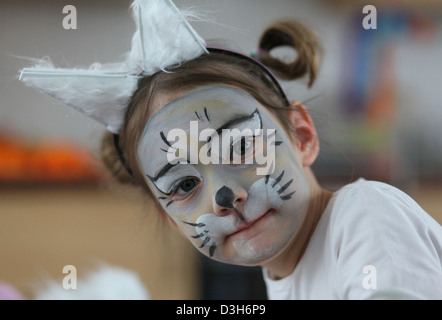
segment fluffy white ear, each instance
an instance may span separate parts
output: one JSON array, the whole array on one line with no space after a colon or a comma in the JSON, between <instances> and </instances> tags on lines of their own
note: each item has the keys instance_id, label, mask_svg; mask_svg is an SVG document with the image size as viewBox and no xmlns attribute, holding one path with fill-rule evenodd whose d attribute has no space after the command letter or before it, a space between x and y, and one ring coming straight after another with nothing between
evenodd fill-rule
<instances>
[{"instance_id":1,"label":"fluffy white ear","mask_svg":"<svg viewBox=\"0 0 442 320\"><path fill-rule=\"evenodd\" d=\"M105 263L101 263L95 268L90 270L82 277L78 277L75 282L75 289L67 289L63 287L63 279L58 279L46 278L35 282L32 296L32 300L151 300L149 289L144 284L140 276L134 271L118 266L110 265Z\"/></svg>"},{"instance_id":2,"label":"fluffy white ear","mask_svg":"<svg viewBox=\"0 0 442 320\"><path fill-rule=\"evenodd\" d=\"M171 0L134 0L131 5L132 14L136 24L136 30L132 38L132 49L124 55L124 59L120 62L104 64L96 63L85 69L77 68L64 69L55 67L49 60L42 60L31 68L25 68L21 70L19 79L27 85L47 94L66 105L105 125L110 132L118 133L124 119L125 110L130 99L137 86L138 79L175 65L195 58L207 51L204 40L195 32L186 19L191 13L178 10Z\"/></svg>"},{"instance_id":3,"label":"fluffy white ear","mask_svg":"<svg viewBox=\"0 0 442 320\"><path fill-rule=\"evenodd\" d=\"M108 130L114 133L118 133L124 119L125 110L132 94L136 90L138 78L127 73L111 73L102 71L65 69L54 68L50 69L43 69L36 67L23 69L19 79L27 85L35 88L68 106L105 125Z\"/></svg>"},{"instance_id":4,"label":"fluffy white ear","mask_svg":"<svg viewBox=\"0 0 442 320\"><path fill-rule=\"evenodd\" d=\"M171 0L159 0L148 1L134 1L131 5L133 16L137 26L137 30L133 36L132 41L132 48L128 61L139 62L145 74L152 74L160 70L163 70L170 66L192 59L200 55L204 52L208 53L204 41L195 31L187 21L188 18L197 18L191 11L179 11Z\"/></svg>"}]
</instances>

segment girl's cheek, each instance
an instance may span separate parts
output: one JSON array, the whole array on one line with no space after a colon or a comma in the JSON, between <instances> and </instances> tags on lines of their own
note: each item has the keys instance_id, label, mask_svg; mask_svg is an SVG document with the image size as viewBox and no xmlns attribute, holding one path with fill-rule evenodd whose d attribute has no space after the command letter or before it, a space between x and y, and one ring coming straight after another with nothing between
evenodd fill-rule
<instances>
[{"instance_id":1,"label":"girl's cheek","mask_svg":"<svg viewBox=\"0 0 442 320\"><path fill-rule=\"evenodd\" d=\"M193 223L197 220L199 216L208 212L205 209L206 206L201 201L197 201L193 203L187 203L187 205L178 206L178 205L171 208L166 209L167 214L176 222L182 231L188 230L188 225L186 225L186 222L190 222Z\"/></svg>"},{"instance_id":2,"label":"girl's cheek","mask_svg":"<svg viewBox=\"0 0 442 320\"><path fill-rule=\"evenodd\" d=\"M176 222L183 221L181 220L189 221L196 213L200 212L201 208L201 199L203 199L203 184L202 181L192 194L185 198L176 197L172 199L164 199L162 205L165 212Z\"/></svg>"}]
</instances>

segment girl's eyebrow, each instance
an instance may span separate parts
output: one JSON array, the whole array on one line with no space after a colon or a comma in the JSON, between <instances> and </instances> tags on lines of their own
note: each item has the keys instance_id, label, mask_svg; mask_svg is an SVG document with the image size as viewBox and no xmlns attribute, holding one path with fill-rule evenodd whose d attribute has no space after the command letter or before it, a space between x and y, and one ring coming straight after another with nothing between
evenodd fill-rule
<instances>
[{"instance_id":1,"label":"girl's eyebrow","mask_svg":"<svg viewBox=\"0 0 442 320\"><path fill-rule=\"evenodd\" d=\"M254 109L256 110L249 115L243 116L230 120L216 130L217 134L221 134L223 129L227 129L233 126L251 119L255 117L255 114L257 114L259 118L260 122L260 128L258 129L262 129L262 119L258 110L259 109Z\"/></svg>"},{"instance_id":2,"label":"girl's eyebrow","mask_svg":"<svg viewBox=\"0 0 442 320\"><path fill-rule=\"evenodd\" d=\"M147 177L153 182L155 182L160 178L165 175L168 171L179 163L179 162L172 164L168 162L159 172L155 177L152 177L146 174Z\"/></svg>"}]
</instances>

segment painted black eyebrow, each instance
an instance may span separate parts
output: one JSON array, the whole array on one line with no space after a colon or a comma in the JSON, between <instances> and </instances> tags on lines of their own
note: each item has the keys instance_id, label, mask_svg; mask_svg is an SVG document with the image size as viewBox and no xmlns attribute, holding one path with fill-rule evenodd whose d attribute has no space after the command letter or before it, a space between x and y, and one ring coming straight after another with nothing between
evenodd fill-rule
<instances>
[{"instance_id":1,"label":"painted black eyebrow","mask_svg":"<svg viewBox=\"0 0 442 320\"><path fill-rule=\"evenodd\" d=\"M178 164L180 162L178 162L174 164L168 163L163 167L155 177L152 177L146 174L146 175L152 182L156 182L159 178L166 174L169 170Z\"/></svg>"},{"instance_id":2,"label":"painted black eyebrow","mask_svg":"<svg viewBox=\"0 0 442 320\"><path fill-rule=\"evenodd\" d=\"M217 134L223 133L221 132L223 131L221 130L226 129L238 124L239 123L244 122L251 119L256 115L254 114L258 114L260 121L260 128L258 129L262 129L262 119L258 110L259 109L255 109L255 111L249 115L245 116L244 116L230 120L216 130Z\"/></svg>"}]
</instances>

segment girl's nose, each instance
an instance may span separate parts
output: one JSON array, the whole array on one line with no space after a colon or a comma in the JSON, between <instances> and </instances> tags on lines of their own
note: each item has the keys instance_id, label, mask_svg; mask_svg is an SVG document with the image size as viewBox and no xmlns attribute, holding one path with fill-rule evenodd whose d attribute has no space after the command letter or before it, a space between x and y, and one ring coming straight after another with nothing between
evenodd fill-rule
<instances>
[{"instance_id":1,"label":"girl's nose","mask_svg":"<svg viewBox=\"0 0 442 320\"><path fill-rule=\"evenodd\" d=\"M234 214L239 215L241 220L243 220L243 209L244 203L247 198L247 193L245 189L239 188L233 191L230 187L223 186L216 192L214 202L214 213L218 215L223 216L230 214Z\"/></svg>"}]
</instances>

